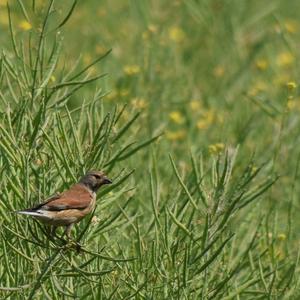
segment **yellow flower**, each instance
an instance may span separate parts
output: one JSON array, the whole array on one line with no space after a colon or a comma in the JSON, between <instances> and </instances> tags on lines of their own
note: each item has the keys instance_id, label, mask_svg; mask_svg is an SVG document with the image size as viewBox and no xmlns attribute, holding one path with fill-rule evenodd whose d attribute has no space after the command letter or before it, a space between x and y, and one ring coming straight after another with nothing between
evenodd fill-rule
<instances>
[{"instance_id":1,"label":"yellow flower","mask_svg":"<svg viewBox=\"0 0 300 300\"><path fill-rule=\"evenodd\" d=\"M200 101L198 100L192 100L190 103L190 108L194 111L199 110L201 107Z\"/></svg>"},{"instance_id":2,"label":"yellow flower","mask_svg":"<svg viewBox=\"0 0 300 300\"><path fill-rule=\"evenodd\" d=\"M217 154L221 153L224 150L225 146L223 143L218 143L210 145L209 145L208 149L211 155L212 154Z\"/></svg>"},{"instance_id":3,"label":"yellow flower","mask_svg":"<svg viewBox=\"0 0 300 300\"><path fill-rule=\"evenodd\" d=\"M216 66L213 70L213 75L218 78L220 77L224 77L223 76L225 72L225 68L223 66L219 65L220 66Z\"/></svg>"},{"instance_id":4,"label":"yellow flower","mask_svg":"<svg viewBox=\"0 0 300 300\"><path fill-rule=\"evenodd\" d=\"M295 20L287 20L284 25L286 30L288 31L286 32L292 33L296 33L298 30L298 22Z\"/></svg>"},{"instance_id":5,"label":"yellow flower","mask_svg":"<svg viewBox=\"0 0 300 300\"><path fill-rule=\"evenodd\" d=\"M273 84L275 85L284 86L290 79L290 75L285 73L281 73L273 79Z\"/></svg>"},{"instance_id":6,"label":"yellow flower","mask_svg":"<svg viewBox=\"0 0 300 300\"><path fill-rule=\"evenodd\" d=\"M131 102L133 107L139 109L145 109L148 105L147 101L145 99L141 98L133 98Z\"/></svg>"},{"instance_id":7,"label":"yellow flower","mask_svg":"<svg viewBox=\"0 0 300 300\"><path fill-rule=\"evenodd\" d=\"M172 141L183 140L186 136L186 131L184 130L180 130L176 131L167 131L166 133L166 137L167 139Z\"/></svg>"},{"instance_id":8,"label":"yellow flower","mask_svg":"<svg viewBox=\"0 0 300 300\"><path fill-rule=\"evenodd\" d=\"M132 117L130 113L126 110L124 110L122 114L122 118L125 122L129 120L129 118L131 118Z\"/></svg>"},{"instance_id":9,"label":"yellow flower","mask_svg":"<svg viewBox=\"0 0 300 300\"><path fill-rule=\"evenodd\" d=\"M108 100L113 100L117 98L118 94L116 90L111 91L107 96L106 96Z\"/></svg>"},{"instance_id":10,"label":"yellow flower","mask_svg":"<svg viewBox=\"0 0 300 300\"><path fill-rule=\"evenodd\" d=\"M144 31L142 34L142 39L144 40L148 40L150 36L150 33L148 31Z\"/></svg>"},{"instance_id":11,"label":"yellow flower","mask_svg":"<svg viewBox=\"0 0 300 300\"><path fill-rule=\"evenodd\" d=\"M296 107L297 109L297 101L290 99L287 101L287 109L290 111L295 109Z\"/></svg>"},{"instance_id":12,"label":"yellow flower","mask_svg":"<svg viewBox=\"0 0 300 300\"><path fill-rule=\"evenodd\" d=\"M121 97L125 97L129 95L130 91L127 89L121 89L120 91L120 95Z\"/></svg>"},{"instance_id":13,"label":"yellow flower","mask_svg":"<svg viewBox=\"0 0 300 300\"><path fill-rule=\"evenodd\" d=\"M156 33L158 30L157 26L152 24L151 23L148 27L149 32L154 33Z\"/></svg>"},{"instance_id":14,"label":"yellow flower","mask_svg":"<svg viewBox=\"0 0 300 300\"><path fill-rule=\"evenodd\" d=\"M204 120L199 120L196 125L198 129L204 129L208 128L210 124L209 124Z\"/></svg>"},{"instance_id":15,"label":"yellow flower","mask_svg":"<svg viewBox=\"0 0 300 300\"><path fill-rule=\"evenodd\" d=\"M185 120L182 114L178 111L172 111L169 115L169 116L171 120L172 121L177 124L183 124Z\"/></svg>"},{"instance_id":16,"label":"yellow flower","mask_svg":"<svg viewBox=\"0 0 300 300\"><path fill-rule=\"evenodd\" d=\"M153 34L157 33L158 29L156 25L150 24L147 28L147 30L142 33L142 37L144 40L148 40L150 38L151 34Z\"/></svg>"},{"instance_id":17,"label":"yellow flower","mask_svg":"<svg viewBox=\"0 0 300 300\"><path fill-rule=\"evenodd\" d=\"M19 23L19 28L25 31L27 31L31 29L32 27L32 26L28 21L24 20Z\"/></svg>"},{"instance_id":18,"label":"yellow flower","mask_svg":"<svg viewBox=\"0 0 300 300\"><path fill-rule=\"evenodd\" d=\"M91 63L92 62L92 58L91 54L87 53L86 52L83 56L83 61L85 65L87 65Z\"/></svg>"},{"instance_id":19,"label":"yellow flower","mask_svg":"<svg viewBox=\"0 0 300 300\"><path fill-rule=\"evenodd\" d=\"M283 52L279 54L278 53L276 60L277 65L281 67L288 66L289 66L294 63L295 57L289 52Z\"/></svg>"},{"instance_id":20,"label":"yellow flower","mask_svg":"<svg viewBox=\"0 0 300 300\"><path fill-rule=\"evenodd\" d=\"M266 91L267 89L267 84L265 82L261 81L256 81L258 82L255 82L253 86L249 89L248 94L248 95L253 97L262 92Z\"/></svg>"},{"instance_id":21,"label":"yellow flower","mask_svg":"<svg viewBox=\"0 0 300 300\"><path fill-rule=\"evenodd\" d=\"M106 53L107 52L107 48L106 48L101 45L96 45L95 52L97 55L102 55Z\"/></svg>"},{"instance_id":22,"label":"yellow flower","mask_svg":"<svg viewBox=\"0 0 300 300\"><path fill-rule=\"evenodd\" d=\"M262 71L267 69L268 65L268 61L264 59L259 59L255 62L255 66L258 67L256 68Z\"/></svg>"},{"instance_id":23,"label":"yellow flower","mask_svg":"<svg viewBox=\"0 0 300 300\"><path fill-rule=\"evenodd\" d=\"M280 235L279 233L277 237L279 241L283 241L286 240L287 237L286 236L284 233L280 233Z\"/></svg>"},{"instance_id":24,"label":"yellow flower","mask_svg":"<svg viewBox=\"0 0 300 300\"><path fill-rule=\"evenodd\" d=\"M276 248L276 255L277 259L281 260L285 259L286 255L284 250L283 249L279 249L277 250Z\"/></svg>"},{"instance_id":25,"label":"yellow flower","mask_svg":"<svg viewBox=\"0 0 300 300\"><path fill-rule=\"evenodd\" d=\"M176 43L178 43L182 42L185 38L185 33L180 27L174 26L170 28L168 33L169 37L170 40Z\"/></svg>"},{"instance_id":26,"label":"yellow flower","mask_svg":"<svg viewBox=\"0 0 300 300\"><path fill-rule=\"evenodd\" d=\"M0 10L0 24L2 25L6 25L4 26L8 25L9 21L8 20L7 12L3 9L4 10Z\"/></svg>"},{"instance_id":27,"label":"yellow flower","mask_svg":"<svg viewBox=\"0 0 300 300\"><path fill-rule=\"evenodd\" d=\"M287 83L287 87L289 91L290 90L291 91L296 89L297 85L295 82L291 81Z\"/></svg>"},{"instance_id":28,"label":"yellow flower","mask_svg":"<svg viewBox=\"0 0 300 300\"><path fill-rule=\"evenodd\" d=\"M220 113L218 113L216 117L218 122L221 124L223 124L225 119L224 115Z\"/></svg>"},{"instance_id":29,"label":"yellow flower","mask_svg":"<svg viewBox=\"0 0 300 300\"><path fill-rule=\"evenodd\" d=\"M205 111L203 114L201 119L199 119L196 125L198 129L205 129L209 127L213 122L215 119L215 114L213 110L211 109L212 110Z\"/></svg>"},{"instance_id":30,"label":"yellow flower","mask_svg":"<svg viewBox=\"0 0 300 300\"><path fill-rule=\"evenodd\" d=\"M132 76L130 75L135 75L139 73L141 69L140 70L140 66L136 65L126 65L123 69L124 73L127 75Z\"/></svg>"}]
</instances>

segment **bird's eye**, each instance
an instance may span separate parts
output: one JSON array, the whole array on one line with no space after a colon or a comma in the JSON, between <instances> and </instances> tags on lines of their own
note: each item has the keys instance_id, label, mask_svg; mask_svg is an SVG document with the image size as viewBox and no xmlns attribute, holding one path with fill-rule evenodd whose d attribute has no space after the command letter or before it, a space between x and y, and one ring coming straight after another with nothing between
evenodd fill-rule
<instances>
[{"instance_id":1,"label":"bird's eye","mask_svg":"<svg viewBox=\"0 0 300 300\"><path fill-rule=\"evenodd\" d=\"M100 179L102 177L99 175L95 174L94 176L96 179Z\"/></svg>"}]
</instances>

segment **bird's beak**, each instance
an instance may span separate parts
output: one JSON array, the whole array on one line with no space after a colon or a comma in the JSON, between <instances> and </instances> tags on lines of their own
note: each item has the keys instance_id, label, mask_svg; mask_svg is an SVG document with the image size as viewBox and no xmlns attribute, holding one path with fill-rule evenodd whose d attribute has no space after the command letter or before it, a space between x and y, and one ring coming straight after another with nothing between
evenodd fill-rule
<instances>
[{"instance_id":1,"label":"bird's beak","mask_svg":"<svg viewBox=\"0 0 300 300\"><path fill-rule=\"evenodd\" d=\"M106 178L103 179L103 184L112 184L112 181L106 177Z\"/></svg>"}]
</instances>

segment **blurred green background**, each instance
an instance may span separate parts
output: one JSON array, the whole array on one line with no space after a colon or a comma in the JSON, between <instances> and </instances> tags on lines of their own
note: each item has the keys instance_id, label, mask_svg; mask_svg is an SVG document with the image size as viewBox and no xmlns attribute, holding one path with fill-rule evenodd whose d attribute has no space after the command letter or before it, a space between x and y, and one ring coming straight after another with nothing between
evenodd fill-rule
<instances>
[{"instance_id":1,"label":"blurred green background","mask_svg":"<svg viewBox=\"0 0 300 300\"><path fill-rule=\"evenodd\" d=\"M71 17L60 32L64 38L62 52L55 75L50 78L53 84L60 82L63 70L70 70L76 63L84 68L112 48L111 53L99 64L94 65L89 71L91 76L101 73L108 73L106 77L87 86L72 96L67 107L72 110L91 100L97 91L101 90L102 102L106 111L112 111L117 106L128 105L120 119L125 124L135 113L140 112L140 116L127 134L128 140L144 140L160 133L164 133L153 145L125 161L118 162L118 168L135 169L134 180L136 187L137 207L143 221L148 222L146 213L151 212L149 182L149 169L154 168L160 179L162 193L170 203L175 182L169 155L173 157L182 177L188 177L192 169L190 153L202 153L204 165L208 167L220 156L224 155L227 149L239 148L234 178L239 178L239 170L253 158L258 165L265 164L264 177L276 174L281 177L262 198L249 219L249 223L261 216L266 218L265 235L271 234L276 241L277 261L290 263L296 260L299 241L299 225L298 216L300 187L298 170L300 133L299 60L300 32L300 2L278 0L268 1L252 0L248 1L234 0L187 0L163 1L159 0L143 1L90 0L79 1ZM35 1L36 13L28 11L30 22L24 18L20 5L13 0L10 4L16 40L24 41L24 47L28 47L28 37L34 32L39 32L40 24L48 5L48 1ZM6 1L0 0L0 48L11 49L11 43L6 6ZM62 20L73 1L56 2L50 20L50 26ZM23 1L29 8L32 2ZM233 225L238 227L240 218ZM153 168L153 161L159 162Z\"/></svg>"}]
</instances>

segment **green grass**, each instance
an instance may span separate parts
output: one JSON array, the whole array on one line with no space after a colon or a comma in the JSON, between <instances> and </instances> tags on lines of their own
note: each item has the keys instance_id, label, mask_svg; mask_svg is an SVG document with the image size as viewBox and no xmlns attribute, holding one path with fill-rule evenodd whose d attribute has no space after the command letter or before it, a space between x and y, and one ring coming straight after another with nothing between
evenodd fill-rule
<instances>
[{"instance_id":1,"label":"green grass","mask_svg":"<svg viewBox=\"0 0 300 300\"><path fill-rule=\"evenodd\" d=\"M18 1L9 1L8 7L0 0L0 40L2 50L0 60L0 170L1 177L0 216L0 299L295 299L299 298L299 223L297 213L299 206L299 94L297 86L299 82L298 43L300 30L298 1L230 1L187 0L183 1ZM113 180L114 184L99 191L96 210L74 228L72 235L82 246L79 252L73 244L65 245L48 237L43 225L30 218L18 215L12 211L26 208L54 193L66 189L89 169L105 170Z\"/></svg>"}]
</instances>

